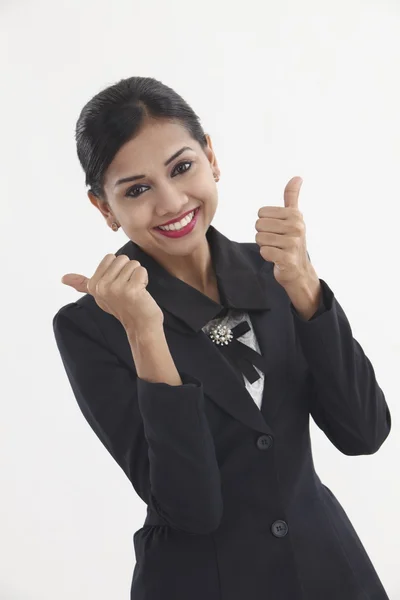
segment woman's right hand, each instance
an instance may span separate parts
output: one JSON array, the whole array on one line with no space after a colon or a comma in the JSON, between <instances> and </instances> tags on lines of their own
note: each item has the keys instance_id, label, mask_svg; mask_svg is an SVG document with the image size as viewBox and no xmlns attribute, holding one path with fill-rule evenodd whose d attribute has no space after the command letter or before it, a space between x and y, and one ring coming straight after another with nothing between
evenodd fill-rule
<instances>
[{"instance_id":1,"label":"woman's right hand","mask_svg":"<svg viewBox=\"0 0 400 600\"><path fill-rule=\"evenodd\" d=\"M136 260L130 260L128 256L122 254L117 257L113 254L107 254L101 261L92 277L88 278L82 275L72 273L64 275L61 280L64 284L74 287L77 291L91 294L100 308L117 318L126 330L141 332L156 330L163 326L164 318L162 310L147 290L148 280L147 270Z\"/></svg>"}]
</instances>

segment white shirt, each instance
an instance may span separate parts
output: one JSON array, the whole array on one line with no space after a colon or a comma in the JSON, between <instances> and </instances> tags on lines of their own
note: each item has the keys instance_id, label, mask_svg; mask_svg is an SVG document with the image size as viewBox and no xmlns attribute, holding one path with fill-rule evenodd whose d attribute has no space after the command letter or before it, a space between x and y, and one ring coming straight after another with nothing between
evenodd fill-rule
<instances>
[{"instance_id":1,"label":"white shirt","mask_svg":"<svg viewBox=\"0 0 400 600\"><path fill-rule=\"evenodd\" d=\"M223 317L218 317L208 322L202 329L208 335L212 327L219 324L227 327L231 329L246 319L251 329L238 338L238 341L245 344L261 354L258 342L248 313L233 309L229 309L227 315ZM250 383L242 373L242 375L246 388L252 397L259 409L261 409L264 381L264 373L254 366L260 377L256 382Z\"/></svg>"}]
</instances>

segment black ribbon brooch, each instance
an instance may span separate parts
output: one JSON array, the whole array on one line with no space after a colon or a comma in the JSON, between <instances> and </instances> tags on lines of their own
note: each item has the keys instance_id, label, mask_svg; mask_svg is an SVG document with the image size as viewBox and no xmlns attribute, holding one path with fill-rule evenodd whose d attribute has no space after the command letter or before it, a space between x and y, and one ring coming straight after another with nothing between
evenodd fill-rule
<instances>
[{"instance_id":1,"label":"black ribbon brooch","mask_svg":"<svg viewBox=\"0 0 400 600\"><path fill-rule=\"evenodd\" d=\"M245 376L250 383L257 381L260 377L253 364L264 373L264 361L261 355L253 349L236 339L251 329L247 321L243 321L231 329L224 325L219 324L212 327L209 333L211 339L230 359Z\"/></svg>"}]
</instances>

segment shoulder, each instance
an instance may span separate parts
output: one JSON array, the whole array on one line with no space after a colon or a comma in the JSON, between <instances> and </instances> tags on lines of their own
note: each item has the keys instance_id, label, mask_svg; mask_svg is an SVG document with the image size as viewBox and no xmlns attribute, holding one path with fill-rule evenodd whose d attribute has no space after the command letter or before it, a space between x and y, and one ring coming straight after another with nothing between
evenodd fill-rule
<instances>
[{"instance_id":1,"label":"shoulder","mask_svg":"<svg viewBox=\"0 0 400 600\"><path fill-rule=\"evenodd\" d=\"M85 294L80 298L73 302L68 303L60 307L56 314L53 317L53 324L61 317L62 321L66 319L73 321L80 318L80 313L82 309L87 309L83 311L85 315L88 309L91 313L94 309L95 305L100 310L93 297L89 294Z\"/></svg>"},{"instance_id":2,"label":"shoulder","mask_svg":"<svg viewBox=\"0 0 400 600\"><path fill-rule=\"evenodd\" d=\"M111 328L113 331L118 326L122 327L117 319L112 315L102 310L90 294L86 294L73 302L63 305L56 313L53 317L52 322L53 330L56 336L61 334L66 331L72 332L76 335L84 336L88 338L95 339L99 342L104 343L107 336L106 333Z\"/></svg>"}]
</instances>

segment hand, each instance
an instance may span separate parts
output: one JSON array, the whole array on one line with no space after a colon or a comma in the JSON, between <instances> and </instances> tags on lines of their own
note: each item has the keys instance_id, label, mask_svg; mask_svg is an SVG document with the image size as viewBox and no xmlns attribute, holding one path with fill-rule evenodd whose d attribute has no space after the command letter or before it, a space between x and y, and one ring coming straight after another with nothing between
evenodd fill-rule
<instances>
[{"instance_id":1,"label":"hand","mask_svg":"<svg viewBox=\"0 0 400 600\"><path fill-rule=\"evenodd\" d=\"M135 330L136 327L142 331L155 328L163 324L164 316L161 309L147 290L148 280L148 274L146 268L140 265L138 260L130 260L127 256L122 254L117 257L113 254L107 254L99 264L93 276L89 279L85 276L71 273L63 276L61 282L74 288L78 291L91 294L100 308L118 319L126 329Z\"/></svg>"},{"instance_id":2,"label":"hand","mask_svg":"<svg viewBox=\"0 0 400 600\"><path fill-rule=\"evenodd\" d=\"M284 287L291 285L296 281L308 279L310 272L313 268L308 257L306 243L306 229L302 214L298 208L298 199L301 186L303 182L300 177L294 177L287 184L284 191L284 207L266 206L259 209L258 214L259 218L256 222L255 227L258 232L254 238L260 247L260 254L266 261L275 262L273 273L276 280Z\"/></svg>"}]
</instances>

